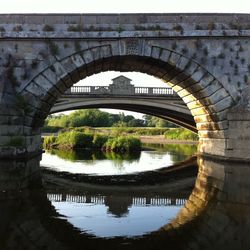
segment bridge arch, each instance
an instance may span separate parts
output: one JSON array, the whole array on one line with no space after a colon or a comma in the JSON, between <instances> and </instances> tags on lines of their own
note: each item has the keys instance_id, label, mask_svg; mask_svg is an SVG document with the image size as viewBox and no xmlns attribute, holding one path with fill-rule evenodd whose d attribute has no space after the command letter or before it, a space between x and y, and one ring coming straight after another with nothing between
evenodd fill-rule
<instances>
[{"instance_id":1,"label":"bridge arch","mask_svg":"<svg viewBox=\"0 0 250 250\"><path fill-rule=\"evenodd\" d=\"M171 96L167 98L163 96L151 96L147 99L147 95L135 95L130 96L126 95L122 96L122 95L115 96L109 95L86 95L78 94L74 95L65 93L52 108L49 113L54 113L78 109L103 108L115 109L119 109L131 111L138 112L159 117L168 121L176 124L197 133L196 125L194 121L193 117L190 112L180 98L175 95Z\"/></svg>"},{"instance_id":2,"label":"bridge arch","mask_svg":"<svg viewBox=\"0 0 250 250\"><path fill-rule=\"evenodd\" d=\"M191 112L194 118L200 139L199 151L210 154L216 154L213 149L214 143L223 150L225 147L225 135L228 128L227 116L227 111L234 103L233 98L220 82L209 72L197 62L177 52L162 47L154 46L141 39L124 39L108 44L102 44L98 46L90 43L88 48L84 50L75 51L69 55L59 58L55 56L56 60L39 73L29 82L22 85L19 89L19 93L28 104L31 111L32 117L31 128L38 128L42 126L44 121L58 97L74 84L80 80L97 73L112 70L124 72L125 71L135 71L148 74L159 78L168 83L187 105Z\"/></svg>"}]
</instances>

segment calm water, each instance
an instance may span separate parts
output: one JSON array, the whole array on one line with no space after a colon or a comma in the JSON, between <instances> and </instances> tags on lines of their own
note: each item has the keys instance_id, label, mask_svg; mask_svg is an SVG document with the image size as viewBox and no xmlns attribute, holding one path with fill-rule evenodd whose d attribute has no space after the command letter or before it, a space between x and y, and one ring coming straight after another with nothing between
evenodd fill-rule
<instances>
[{"instance_id":1,"label":"calm water","mask_svg":"<svg viewBox=\"0 0 250 250\"><path fill-rule=\"evenodd\" d=\"M56 150L44 153L42 157L41 166L59 171L64 171L74 173L105 175L119 175L145 171L154 170L170 166L178 162L186 159L196 153L197 147L196 145L168 145L152 144L150 145L145 145L146 149L137 154L121 154L84 151L62 151Z\"/></svg>"},{"instance_id":2,"label":"calm water","mask_svg":"<svg viewBox=\"0 0 250 250\"><path fill-rule=\"evenodd\" d=\"M166 181L151 185L126 184L122 185L101 185L97 183L82 182L75 173L72 178L68 179L69 175L60 172L55 175L53 172L39 167L39 158L15 161L1 161L0 176L0 249L73 249L98 249L162 250L167 249L185 250L198 249L242 250L250 249L250 167L248 163L231 162L215 160L199 157L197 160L198 174L191 175L189 170L190 166L184 165L176 167L169 171L164 171L160 173L169 177Z\"/></svg>"},{"instance_id":3,"label":"calm water","mask_svg":"<svg viewBox=\"0 0 250 250\"><path fill-rule=\"evenodd\" d=\"M174 218L184 204L186 198L180 198L164 196L159 197L155 195L150 197L145 197L146 193L137 196L121 195L99 195L101 194L90 195L86 193L80 194L59 194L49 193L47 196L58 213L66 217L71 224L82 232L85 232L96 237L111 237L120 236L129 237L140 236L151 232L157 230Z\"/></svg>"}]
</instances>

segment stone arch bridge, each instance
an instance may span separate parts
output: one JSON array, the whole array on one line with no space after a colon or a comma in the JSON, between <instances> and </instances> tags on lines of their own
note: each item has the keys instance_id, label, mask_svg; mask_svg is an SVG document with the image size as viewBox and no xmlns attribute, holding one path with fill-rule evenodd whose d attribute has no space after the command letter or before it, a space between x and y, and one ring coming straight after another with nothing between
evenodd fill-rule
<instances>
[{"instance_id":1,"label":"stone arch bridge","mask_svg":"<svg viewBox=\"0 0 250 250\"><path fill-rule=\"evenodd\" d=\"M186 104L194 118L200 139L199 146L199 152L203 154L242 160L250 159L249 153L250 143L249 135L250 131L250 92L249 88L250 78L250 14L244 14L30 14L0 15L0 153L1 157L20 157L41 152L41 128L47 115L60 96L75 83L84 78L93 74L110 70L122 71L135 71L155 76L168 83Z\"/></svg>"}]
</instances>

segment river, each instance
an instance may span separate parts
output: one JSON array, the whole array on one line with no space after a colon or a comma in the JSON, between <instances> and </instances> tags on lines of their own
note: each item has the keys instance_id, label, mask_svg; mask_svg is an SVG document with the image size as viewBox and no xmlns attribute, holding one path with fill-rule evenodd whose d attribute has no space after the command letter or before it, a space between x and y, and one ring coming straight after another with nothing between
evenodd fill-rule
<instances>
[{"instance_id":1,"label":"river","mask_svg":"<svg viewBox=\"0 0 250 250\"><path fill-rule=\"evenodd\" d=\"M82 154L78 152L68 152L67 157L58 151L45 154L40 164L40 157L25 160L1 161L0 194L0 214L1 218L0 229L0 249L143 249L153 249L158 250L169 249L231 249L249 249L250 213L250 169L248 163L230 162L200 157L191 157L196 150L174 146L144 145L145 149L138 155L131 157L97 155L93 153L87 153L88 157L83 158ZM135 164L148 166L142 168ZM108 161L113 167L108 168ZM128 167L133 162L133 169ZM92 171L86 169L94 166ZM107 169L106 173L102 168Z\"/></svg>"}]
</instances>

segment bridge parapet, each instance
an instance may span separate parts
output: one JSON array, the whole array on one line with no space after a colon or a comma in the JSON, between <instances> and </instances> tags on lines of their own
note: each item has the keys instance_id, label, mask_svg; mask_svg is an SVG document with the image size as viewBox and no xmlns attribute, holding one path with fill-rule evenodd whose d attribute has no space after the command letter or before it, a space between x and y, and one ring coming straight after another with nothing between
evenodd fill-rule
<instances>
[{"instance_id":1,"label":"bridge parapet","mask_svg":"<svg viewBox=\"0 0 250 250\"><path fill-rule=\"evenodd\" d=\"M118 95L135 95L156 96L170 96L177 97L178 95L174 92L172 88L156 87L135 87L133 86L128 89L117 89L113 88L109 86L74 86L69 89L64 93L67 95L113 95L111 96Z\"/></svg>"}]
</instances>

